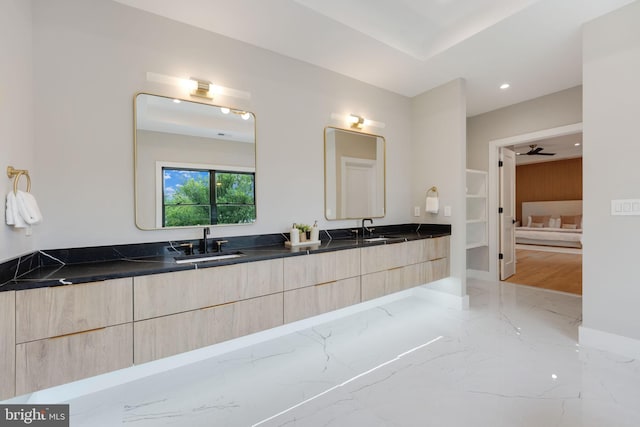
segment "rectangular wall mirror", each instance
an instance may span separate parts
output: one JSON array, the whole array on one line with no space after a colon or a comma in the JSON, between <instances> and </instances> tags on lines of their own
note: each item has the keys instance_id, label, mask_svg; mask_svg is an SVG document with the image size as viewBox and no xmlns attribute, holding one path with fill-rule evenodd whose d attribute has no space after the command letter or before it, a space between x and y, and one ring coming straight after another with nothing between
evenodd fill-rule
<instances>
[{"instance_id":1,"label":"rectangular wall mirror","mask_svg":"<svg viewBox=\"0 0 640 427\"><path fill-rule=\"evenodd\" d=\"M325 152L325 217L330 220L372 218L380 218L385 216L385 140L382 136L368 134L331 127L327 127L324 132Z\"/></svg>"},{"instance_id":2,"label":"rectangular wall mirror","mask_svg":"<svg viewBox=\"0 0 640 427\"><path fill-rule=\"evenodd\" d=\"M137 227L144 230L229 224L252 224L256 221L255 190L255 117L252 113L231 108L143 93L134 97L135 219Z\"/></svg>"}]
</instances>

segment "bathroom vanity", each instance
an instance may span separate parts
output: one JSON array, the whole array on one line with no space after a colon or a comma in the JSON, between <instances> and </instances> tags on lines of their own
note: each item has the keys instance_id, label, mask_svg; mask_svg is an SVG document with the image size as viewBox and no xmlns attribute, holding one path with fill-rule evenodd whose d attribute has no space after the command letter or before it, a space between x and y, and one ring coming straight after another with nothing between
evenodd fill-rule
<instances>
[{"instance_id":1,"label":"bathroom vanity","mask_svg":"<svg viewBox=\"0 0 640 427\"><path fill-rule=\"evenodd\" d=\"M449 276L449 228L423 233L395 233L394 239L370 242L354 239L328 241L312 248L286 249L280 245L242 249L244 256L225 260L183 265L161 257L67 265L53 273L44 268L0 288L1 339L0 344L2 378L16 381L2 381L0 397L7 398L200 348L359 303Z\"/></svg>"}]
</instances>

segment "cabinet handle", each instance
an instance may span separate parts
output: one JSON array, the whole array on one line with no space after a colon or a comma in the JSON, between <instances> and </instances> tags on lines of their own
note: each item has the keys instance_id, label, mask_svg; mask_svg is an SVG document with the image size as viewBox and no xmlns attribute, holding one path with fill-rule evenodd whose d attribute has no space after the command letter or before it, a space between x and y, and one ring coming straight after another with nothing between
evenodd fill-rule
<instances>
[{"instance_id":1,"label":"cabinet handle","mask_svg":"<svg viewBox=\"0 0 640 427\"><path fill-rule=\"evenodd\" d=\"M75 335L83 334L97 331L106 329L106 327L100 327L98 328L97 328L86 330L70 333L60 335L47 338L43 338L46 339L56 339L63 338Z\"/></svg>"},{"instance_id":2,"label":"cabinet handle","mask_svg":"<svg viewBox=\"0 0 640 427\"><path fill-rule=\"evenodd\" d=\"M315 284L314 287L318 287L332 284L336 283L336 281L328 281L330 282L318 283L320 284Z\"/></svg>"}]
</instances>

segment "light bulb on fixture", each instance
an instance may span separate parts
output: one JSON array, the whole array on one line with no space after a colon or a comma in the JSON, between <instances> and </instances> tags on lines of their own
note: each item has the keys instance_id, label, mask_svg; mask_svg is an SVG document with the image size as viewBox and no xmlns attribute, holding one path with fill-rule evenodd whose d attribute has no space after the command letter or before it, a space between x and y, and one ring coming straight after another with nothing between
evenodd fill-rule
<instances>
[{"instance_id":1,"label":"light bulb on fixture","mask_svg":"<svg viewBox=\"0 0 640 427\"><path fill-rule=\"evenodd\" d=\"M244 120L248 120L251 116L251 113L245 112L241 114L241 118Z\"/></svg>"},{"instance_id":2,"label":"light bulb on fixture","mask_svg":"<svg viewBox=\"0 0 640 427\"><path fill-rule=\"evenodd\" d=\"M152 72L147 72L147 80L154 82L181 87L192 95L212 99L213 95L222 95L226 97L232 97L242 99L250 99L252 95L248 92L213 84L209 81L205 79L195 78L194 77L186 78L175 77Z\"/></svg>"},{"instance_id":3,"label":"light bulb on fixture","mask_svg":"<svg viewBox=\"0 0 640 427\"><path fill-rule=\"evenodd\" d=\"M229 114L230 110L230 108L225 107L221 107L220 109L223 114Z\"/></svg>"}]
</instances>

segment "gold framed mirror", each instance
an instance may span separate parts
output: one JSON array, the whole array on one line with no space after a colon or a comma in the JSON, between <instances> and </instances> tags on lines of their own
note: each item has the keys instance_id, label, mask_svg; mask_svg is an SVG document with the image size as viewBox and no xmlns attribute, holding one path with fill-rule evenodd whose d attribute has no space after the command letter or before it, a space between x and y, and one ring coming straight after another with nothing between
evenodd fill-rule
<instances>
[{"instance_id":1,"label":"gold framed mirror","mask_svg":"<svg viewBox=\"0 0 640 427\"><path fill-rule=\"evenodd\" d=\"M148 230L182 227L197 227L230 224L253 224L257 217L255 201L256 152L255 117L253 113L228 107L209 104L145 93L137 93L134 98L134 163L135 221L138 228Z\"/></svg>"},{"instance_id":2,"label":"gold framed mirror","mask_svg":"<svg viewBox=\"0 0 640 427\"><path fill-rule=\"evenodd\" d=\"M329 220L372 218L380 218L385 216L386 207L385 172L386 167L385 152L386 141L382 136L370 134L333 127L325 127L324 134L325 183L325 217Z\"/></svg>"}]
</instances>

